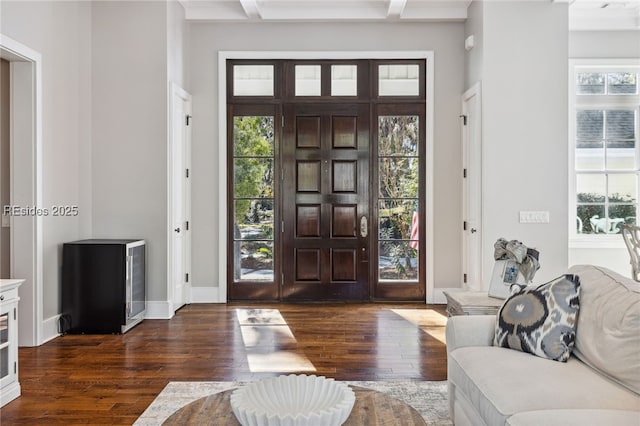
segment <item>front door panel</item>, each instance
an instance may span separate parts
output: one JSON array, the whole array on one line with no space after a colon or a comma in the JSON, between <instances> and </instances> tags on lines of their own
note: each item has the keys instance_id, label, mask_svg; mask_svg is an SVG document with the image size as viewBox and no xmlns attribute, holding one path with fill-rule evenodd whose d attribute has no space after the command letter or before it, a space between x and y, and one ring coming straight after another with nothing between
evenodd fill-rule
<instances>
[{"instance_id":1,"label":"front door panel","mask_svg":"<svg viewBox=\"0 0 640 426\"><path fill-rule=\"evenodd\" d=\"M369 105L330 105L296 104L284 106L285 122L283 152L283 270L282 297L289 300L368 300L369 296L369 164Z\"/></svg>"}]
</instances>

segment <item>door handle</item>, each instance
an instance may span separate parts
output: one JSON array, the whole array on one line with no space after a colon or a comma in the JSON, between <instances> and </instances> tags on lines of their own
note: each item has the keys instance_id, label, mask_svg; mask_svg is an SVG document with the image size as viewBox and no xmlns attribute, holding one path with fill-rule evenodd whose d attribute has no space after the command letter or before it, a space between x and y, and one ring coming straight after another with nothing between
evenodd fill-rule
<instances>
[{"instance_id":1,"label":"door handle","mask_svg":"<svg viewBox=\"0 0 640 426\"><path fill-rule=\"evenodd\" d=\"M366 216L363 215L361 218L360 223L360 233L361 237L365 238L368 234L368 222Z\"/></svg>"},{"instance_id":2,"label":"door handle","mask_svg":"<svg viewBox=\"0 0 640 426\"><path fill-rule=\"evenodd\" d=\"M174 230L176 233L180 233L181 231L180 227L176 228Z\"/></svg>"}]
</instances>

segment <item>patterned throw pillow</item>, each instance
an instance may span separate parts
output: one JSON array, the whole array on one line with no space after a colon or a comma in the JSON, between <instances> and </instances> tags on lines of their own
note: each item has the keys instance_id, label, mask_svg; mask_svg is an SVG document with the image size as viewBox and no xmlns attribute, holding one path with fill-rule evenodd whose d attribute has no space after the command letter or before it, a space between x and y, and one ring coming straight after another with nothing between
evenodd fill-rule
<instances>
[{"instance_id":1,"label":"patterned throw pillow","mask_svg":"<svg viewBox=\"0 0 640 426\"><path fill-rule=\"evenodd\" d=\"M574 345L579 309L580 279L577 275L566 274L538 287L525 287L520 290L516 290L505 302L498 312L495 334L494 345L526 352L545 358L563 362L568 360Z\"/></svg>"}]
</instances>

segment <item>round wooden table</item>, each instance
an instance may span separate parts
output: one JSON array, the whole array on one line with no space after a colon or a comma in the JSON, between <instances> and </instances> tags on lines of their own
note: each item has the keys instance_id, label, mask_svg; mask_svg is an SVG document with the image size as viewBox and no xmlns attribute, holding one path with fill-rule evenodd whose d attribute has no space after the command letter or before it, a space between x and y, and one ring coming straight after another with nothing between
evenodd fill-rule
<instances>
[{"instance_id":1,"label":"round wooden table","mask_svg":"<svg viewBox=\"0 0 640 426\"><path fill-rule=\"evenodd\" d=\"M392 426L397 425L415 426L427 424L420 414L412 407L404 402L383 393L369 389L351 386L356 398L352 412L344 424L345 426L378 425ZM236 389L231 389L198 399L178 410L165 421L162 425L240 425L232 411L229 400L231 393Z\"/></svg>"}]
</instances>

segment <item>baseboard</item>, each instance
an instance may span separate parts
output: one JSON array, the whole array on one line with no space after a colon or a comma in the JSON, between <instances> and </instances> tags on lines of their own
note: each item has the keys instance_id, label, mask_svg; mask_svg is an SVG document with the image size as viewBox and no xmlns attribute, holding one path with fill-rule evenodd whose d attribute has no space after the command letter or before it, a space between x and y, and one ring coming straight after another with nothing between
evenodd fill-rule
<instances>
[{"instance_id":1,"label":"baseboard","mask_svg":"<svg viewBox=\"0 0 640 426\"><path fill-rule=\"evenodd\" d=\"M145 319L171 319L174 315L174 311L172 302L167 301L147 301L147 306L145 315Z\"/></svg>"},{"instance_id":2,"label":"baseboard","mask_svg":"<svg viewBox=\"0 0 640 426\"><path fill-rule=\"evenodd\" d=\"M450 292L463 291L463 288L434 288L431 297L427 299L427 303L434 304L446 304L447 302L444 292Z\"/></svg>"},{"instance_id":3,"label":"baseboard","mask_svg":"<svg viewBox=\"0 0 640 426\"><path fill-rule=\"evenodd\" d=\"M59 331L59 320L61 315L59 314L42 321L42 342L39 344L43 344L61 335Z\"/></svg>"},{"instance_id":4,"label":"baseboard","mask_svg":"<svg viewBox=\"0 0 640 426\"><path fill-rule=\"evenodd\" d=\"M220 296L219 287L206 286L200 287L192 286L190 290L191 292L191 303L226 303L226 300L220 300Z\"/></svg>"}]
</instances>

